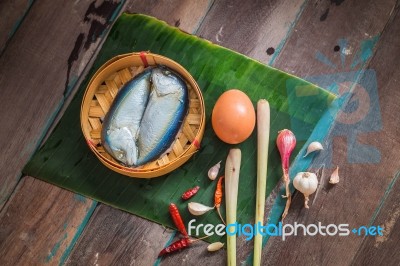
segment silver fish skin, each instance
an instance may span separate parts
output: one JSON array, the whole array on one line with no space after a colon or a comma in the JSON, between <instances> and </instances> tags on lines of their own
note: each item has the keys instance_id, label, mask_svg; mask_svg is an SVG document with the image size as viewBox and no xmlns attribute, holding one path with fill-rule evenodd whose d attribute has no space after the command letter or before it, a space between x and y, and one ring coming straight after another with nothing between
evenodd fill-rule
<instances>
[{"instance_id":1,"label":"silver fish skin","mask_svg":"<svg viewBox=\"0 0 400 266\"><path fill-rule=\"evenodd\" d=\"M151 161L157 158L169 148L173 142L182 124L184 118L187 112L189 103L187 86L183 79L176 73L164 66L161 66L153 69L151 78L152 86L152 90L150 94L150 98L142 119L137 142L139 153L137 164L141 165Z\"/></svg>"},{"instance_id":2,"label":"silver fish skin","mask_svg":"<svg viewBox=\"0 0 400 266\"><path fill-rule=\"evenodd\" d=\"M104 119L102 131L102 144L105 149L112 157L128 166L132 166L137 164L138 152L138 148L136 142L139 127L149 99L151 87L151 80L152 68L149 68L125 84L118 93Z\"/></svg>"}]
</instances>

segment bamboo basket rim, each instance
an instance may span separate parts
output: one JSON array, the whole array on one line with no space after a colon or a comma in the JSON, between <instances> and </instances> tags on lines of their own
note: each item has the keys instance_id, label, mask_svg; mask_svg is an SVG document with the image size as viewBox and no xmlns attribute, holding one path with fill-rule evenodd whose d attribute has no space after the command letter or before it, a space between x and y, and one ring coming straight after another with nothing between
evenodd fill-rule
<instances>
[{"instance_id":1,"label":"bamboo basket rim","mask_svg":"<svg viewBox=\"0 0 400 266\"><path fill-rule=\"evenodd\" d=\"M90 80L85 90L81 106L80 117L81 128L86 141L90 149L103 164L109 168L115 171L128 176L148 178L156 177L170 172L186 162L199 148L205 129L205 111L204 98L198 85L191 75L183 66L171 59L164 56L152 53L147 51L148 52L135 52L118 55L110 59L101 66L95 73ZM97 85L94 89L93 86L96 80L108 73L109 69L116 68L126 60L140 57L142 65L158 65L160 61L175 66L171 68L179 73L184 72L184 78L188 84L189 83L198 98L200 105L200 123L194 139L189 146L185 148L181 154L164 165L155 166L150 169L144 169L140 167L135 168L127 167L115 161L109 159L102 155L96 148L97 147L93 142L86 125L89 118L88 112L86 112L86 107L94 99L88 95L93 91L93 95L98 89ZM186 114L185 119L188 118Z\"/></svg>"}]
</instances>

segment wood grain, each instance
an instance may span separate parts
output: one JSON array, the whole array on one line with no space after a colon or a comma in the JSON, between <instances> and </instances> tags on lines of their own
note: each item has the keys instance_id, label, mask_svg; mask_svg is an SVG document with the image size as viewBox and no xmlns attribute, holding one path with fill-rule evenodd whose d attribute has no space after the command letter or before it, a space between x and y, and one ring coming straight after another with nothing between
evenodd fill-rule
<instances>
[{"instance_id":1,"label":"wood grain","mask_svg":"<svg viewBox=\"0 0 400 266\"><path fill-rule=\"evenodd\" d=\"M311 5L306 8L294 32L286 44L282 53L278 58L275 66L300 76L331 74L338 71L313 59L317 51L327 55L333 62L340 63L340 54L334 55L334 48L339 38L346 38L350 44L349 50L359 46L361 41L382 34L372 61L370 57L356 69L371 68L377 73L378 97L370 97L370 107L379 103L380 107L374 121L369 122L371 127L381 118L382 128L374 132L363 132L365 126L360 123L350 124L345 126L335 123L328 138L332 140L333 154L332 163L340 166L340 183L333 187L328 185L327 181L334 168L329 166L325 168L321 179L322 187L316 200L309 210L302 208L303 196L296 193L286 223L300 223L309 224L313 223L332 224L349 223L350 229L363 225L368 225L372 218L379 203L394 175L400 168L400 163L392 158L400 158L399 141L394 137L398 132L399 119L393 116L400 111L400 107L394 103L399 101L398 84L389 82L396 74L387 69L396 69L399 51L383 51L391 46L394 34L388 29L399 21L393 18L395 1L383 1L378 5L372 1L366 3L344 2L339 6L327 4L325 6ZM263 252L263 259L268 265L281 264L322 265L347 265L351 263L363 240L362 237L351 234L347 237L300 236L287 238L285 242L278 238L271 238ZM358 143L374 147L380 152L381 158L380 163L352 163L348 161L352 158L350 139L355 133ZM330 160L329 155L322 152L314 164L315 169ZM356 82L367 79L365 86L374 81L372 73L365 71ZM329 7L329 14L322 22L319 16ZM339 71L350 71L350 62L346 68ZM355 154L359 156L368 156L373 154ZM321 37L323 41L317 42Z\"/></svg>"},{"instance_id":2,"label":"wood grain","mask_svg":"<svg viewBox=\"0 0 400 266\"><path fill-rule=\"evenodd\" d=\"M30 6L31 6L33 1L25 0L18 0L14 1L8 0L6 1L0 1L0 55L2 54L6 46L14 34L18 29L22 21L29 10Z\"/></svg>"},{"instance_id":3,"label":"wood grain","mask_svg":"<svg viewBox=\"0 0 400 266\"><path fill-rule=\"evenodd\" d=\"M400 172L400 164L396 158L400 158L400 142L399 137L400 131L398 114L400 110L399 104L400 98L400 94L399 90L400 82L397 78L400 74L400 70L398 66L400 58L400 52L398 48L400 44L400 36L397 34L400 29L400 8L399 4L394 12L393 19L386 28L378 45L377 51L369 67L377 72L378 80L380 87L380 99L382 110L382 118L384 122L384 132L374 136L377 142L383 142L386 149L382 155L385 159L385 163L379 166L381 168L388 168L380 173L374 173L373 177L383 177L378 179L391 180L380 200L375 203L376 207L375 212L371 219L370 223L375 226L379 225L384 228L383 236L372 237L372 236L365 237L353 260L354 265L400 265L400 254L399 250L400 238L400 184L399 180ZM368 142L367 136L364 136L362 141Z\"/></svg>"},{"instance_id":4,"label":"wood grain","mask_svg":"<svg viewBox=\"0 0 400 266\"><path fill-rule=\"evenodd\" d=\"M148 265L157 258L158 254L162 249L171 236L171 231L159 226L151 226L152 223L144 219L102 204L98 206L84 232L66 263L68 265Z\"/></svg>"},{"instance_id":5,"label":"wood grain","mask_svg":"<svg viewBox=\"0 0 400 266\"><path fill-rule=\"evenodd\" d=\"M61 264L66 258L65 253L70 249L85 226L96 205L96 202L38 180L32 177L26 176L20 182L10 201L6 205L0 214L0 265L22 265Z\"/></svg>"},{"instance_id":6,"label":"wood grain","mask_svg":"<svg viewBox=\"0 0 400 266\"><path fill-rule=\"evenodd\" d=\"M292 0L278 1L273 0L265 1L244 1L237 0L233 1L216 1L210 10L196 34L215 43L241 53L264 63L272 63L287 39L303 10L306 0Z\"/></svg>"},{"instance_id":7,"label":"wood grain","mask_svg":"<svg viewBox=\"0 0 400 266\"><path fill-rule=\"evenodd\" d=\"M382 202L383 206L380 208L376 218L374 218L372 224L375 226L379 226L383 228L383 236L366 236L361 246L353 260L352 265L400 265L400 252L399 254L400 236L400 191L399 173L397 173L389 187L387 192Z\"/></svg>"},{"instance_id":8,"label":"wood grain","mask_svg":"<svg viewBox=\"0 0 400 266\"><path fill-rule=\"evenodd\" d=\"M182 0L159 1L155 0L146 1L130 0L126 2L125 10L126 12L148 14L166 22L170 25L177 27L186 32L191 33L196 33L204 18L208 13L209 9L214 5L215 0L202 0L198 1Z\"/></svg>"},{"instance_id":9,"label":"wood grain","mask_svg":"<svg viewBox=\"0 0 400 266\"><path fill-rule=\"evenodd\" d=\"M104 31L109 27L114 13L120 5L119 1L105 1L101 2L83 1L78 2L68 1L44 1L35 1L13 38L0 58L0 80L2 87L0 98L3 103L0 107L0 119L3 125L0 131L0 138L3 140L0 145L2 151L0 169L0 209L6 201L19 180L21 170L36 148L63 102L65 96L69 93L96 49Z\"/></svg>"},{"instance_id":10,"label":"wood grain","mask_svg":"<svg viewBox=\"0 0 400 266\"><path fill-rule=\"evenodd\" d=\"M356 1L309 1L291 35L273 65L277 68L301 77L349 71L362 68L361 64L356 68L351 66L351 60L355 59L361 44L364 40L372 39L380 35L384 28L392 12L396 2L395 0L387 0L379 2L367 0L362 2ZM317 54L321 54L325 56L332 62L334 66L324 63L317 59ZM342 38L349 44L345 47L339 47L339 51L335 52L335 47ZM321 17L329 8L329 12L325 19L321 21ZM344 64L342 67L341 58L342 53L346 56Z\"/></svg>"}]
</instances>

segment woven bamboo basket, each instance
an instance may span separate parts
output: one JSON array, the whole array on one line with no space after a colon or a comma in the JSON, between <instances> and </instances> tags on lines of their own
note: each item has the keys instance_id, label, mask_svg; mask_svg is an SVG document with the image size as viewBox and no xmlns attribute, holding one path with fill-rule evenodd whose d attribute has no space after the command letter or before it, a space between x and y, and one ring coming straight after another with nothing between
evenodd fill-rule
<instances>
[{"instance_id":1,"label":"woven bamboo basket","mask_svg":"<svg viewBox=\"0 0 400 266\"><path fill-rule=\"evenodd\" d=\"M101 162L106 166L114 171L131 177L148 178L157 177L169 173L183 164L199 149L200 143L204 133L205 125L205 112L204 101L200 90L197 84L191 75L180 65L172 60L162 56L150 53L141 52L121 55L113 58L104 64L95 74L89 83L84 95L82 103L80 116L82 130L89 147ZM115 160L106 152L101 143L101 139L102 121L118 91L125 83L141 72L148 66L153 66L155 65L164 65L174 70L178 73L185 79L189 92L189 107L181 128L169 151L156 160L138 167L126 167Z\"/></svg>"}]
</instances>

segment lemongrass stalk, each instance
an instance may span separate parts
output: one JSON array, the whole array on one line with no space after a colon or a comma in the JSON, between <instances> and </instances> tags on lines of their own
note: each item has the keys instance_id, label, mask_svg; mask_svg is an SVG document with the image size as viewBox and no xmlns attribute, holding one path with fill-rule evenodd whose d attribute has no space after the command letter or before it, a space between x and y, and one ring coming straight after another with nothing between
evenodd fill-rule
<instances>
[{"instance_id":1,"label":"lemongrass stalk","mask_svg":"<svg viewBox=\"0 0 400 266\"><path fill-rule=\"evenodd\" d=\"M256 198L255 225L263 225L264 221L265 198L266 192L267 174L268 152L269 143L270 121L270 109L268 101L262 99L257 102L257 191ZM255 233L254 240L254 249L253 266L260 265L261 261L262 241L262 236L259 231Z\"/></svg>"},{"instance_id":2,"label":"lemongrass stalk","mask_svg":"<svg viewBox=\"0 0 400 266\"><path fill-rule=\"evenodd\" d=\"M225 195L226 201L226 218L227 225L234 224L236 223L237 203L239 178L241 158L241 153L240 149L230 149L226 162L225 169ZM236 234L232 235L227 235L227 261L228 266L236 266ZM227 229L233 233L233 230L229 229L236 229L233 227Z\"/></svg>"}]
</instances>

